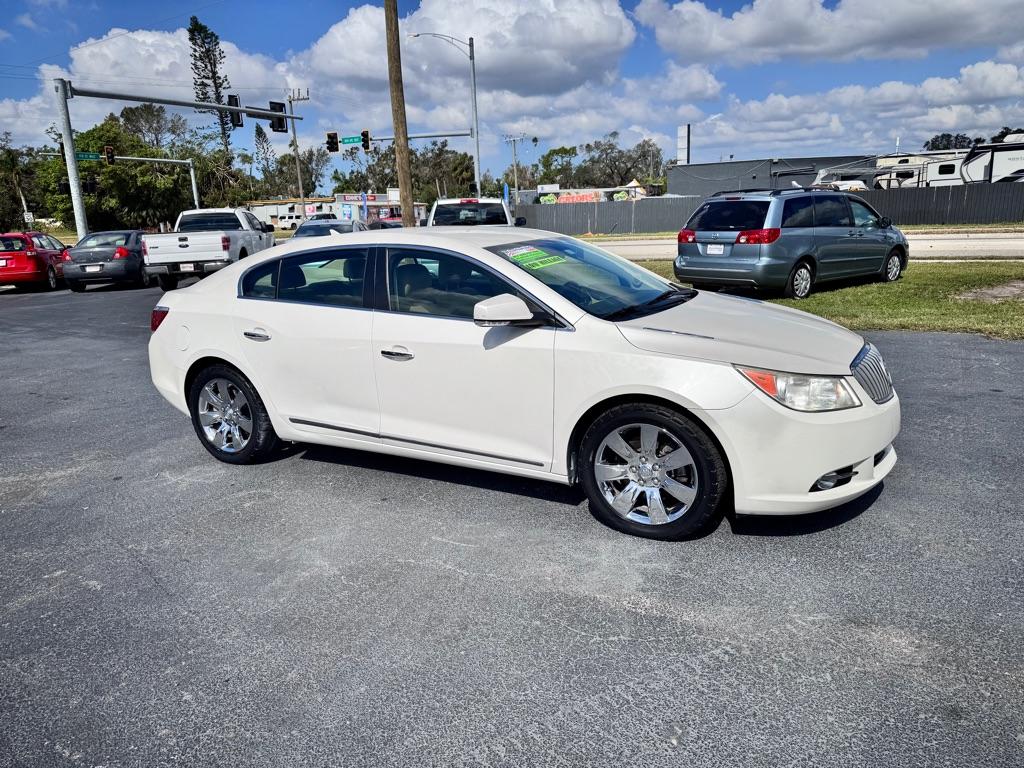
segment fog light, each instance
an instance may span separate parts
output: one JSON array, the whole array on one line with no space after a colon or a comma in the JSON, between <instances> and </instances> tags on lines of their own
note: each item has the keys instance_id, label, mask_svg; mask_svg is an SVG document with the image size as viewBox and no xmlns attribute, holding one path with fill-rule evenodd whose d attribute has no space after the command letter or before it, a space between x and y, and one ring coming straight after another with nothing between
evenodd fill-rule
<instances>
[{"instance_id":1,"label":"fog light","mask_svg":"<svg viewBox=\"0 0 1024 768\"><path fill-rule=\"evenodd\" d=\"M849 483L856 474L852 465L825 474L819 478L809 490L812 492L830 490Z\"/></svg>"}]
</instances>

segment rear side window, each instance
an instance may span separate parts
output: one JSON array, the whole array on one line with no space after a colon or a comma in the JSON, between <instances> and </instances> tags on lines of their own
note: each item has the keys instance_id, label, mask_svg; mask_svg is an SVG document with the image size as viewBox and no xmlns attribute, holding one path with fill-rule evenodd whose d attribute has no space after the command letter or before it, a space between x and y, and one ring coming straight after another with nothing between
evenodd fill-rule
<instances>
[{"instance_id":1,"label":"rear side window","mask_svg":"<svg viewBox=\"0 0 1024 768\"><path fill-rule=\"evenodd\" d=\"M937 171L939 175L951 175L955 173L956 169L955 164L943 164L939 165Z\"/></svg>"},{"instance_id":2,"label":"rear side window","mask_svg":"<svg viewBox=\"0 0 1024 768\"><path fill-rule=\"evenodd\" d=\"M853 222L845 198L840 196L826 195L814 197L814 219L816 227L853 227Z\"/></svg>"},{"instance_id":3,"label":"rear side window","mask_svg":"<svg viewBox=\"0 0 1024 768\"><path fill-rule=\"evenodd\" d=\"M812 197L804 196L785 200L781 225L782 228L801 228L814 226L814 202Z\"/></svg>"},{"instance_id":4,"label":"rear side window","mask_svg":"<svg viewBox=\"0 0 1024 768\"><path fill-rule=\"evenodd\" d=\"M737 231L763 228L770 203L769 201L742 200L724 200L704 203L691 217L685 228L697 231Z\"/></svg>"},{"instance_id":5,"label":"rear side window","mask_svg":"<svg viewBox=\"0 0 1024 768\"><path fill-rule=\"evenodd\" d=\"M281 301L293 301L330 306L363 307L363 291L368 253L366 247L335 250L321 250L281 260L281 265L277 297Z\"/></svg>"},{"instance_id":6,"label":"rear side window","mask_svg":"<svg viewBox=\"0 0 1024 768\"><path fill-rule=\"evenodd\" d=\"M275 260L258 266L250 270L242 277L241 296L251 298L275 298L276 294L279 261Z\"/></svg>"}]
</instances>

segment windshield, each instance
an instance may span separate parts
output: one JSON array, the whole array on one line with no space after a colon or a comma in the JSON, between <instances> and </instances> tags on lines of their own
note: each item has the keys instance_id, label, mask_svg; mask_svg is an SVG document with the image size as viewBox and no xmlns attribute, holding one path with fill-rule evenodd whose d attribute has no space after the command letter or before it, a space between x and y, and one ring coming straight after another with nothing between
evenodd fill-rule
<instances>
[{"instance_id":1,"label":"windshield","mask_svg":"<svg viewBox=\"0 0 1024 768\"><path fill-rule=\"evenodd\" d=\"M107 246L122 246L126 244L130 233L126 232L108 232L89 235L78 243L74 248L87 248Z\"/></svg>"},{"instance_id":2,"label":"windshield","mask_svg":"<svg viewBox=\"0 0 1024 768\"><path fill-rule=\"evenodd\" d=\"M209 231L242 230L242 225L238 217L232 213L203 213L199 214L192 214L181 217L177 232L198 232Z\"/></svg>"},{"instance_id":3,"label":"windshield","mask_svg":"<svg viewBox=\"0 0 1024 768\"><path fill-rule=\"evenodd\" d=\"M662 310L672 303L690 298L696 293L679 287L628 261L588 244L566 238L553 237L494 246L487 249L516 265L583 310L604 319L621 320Z\"/></svg>"},{"instance_id":4,"label":"windshield","mask_svg":"<svg viewBox=\"0 0 1024 768\"><path fill-rule=\"evenodd\" d=\"M742 200L724 200L704 203L691 217L685 228L695 231L739 231L763 228L766 216L770 205L770 201Z\"/></svg>"},{"instance_id":5,"label":"windshield","mask_svg":"<svg viewBox=\"0 0 1024 768\"><path fill-rule=\"evenodd\" d=\"M348 222L336 222L332 223L322 222L317 223L306 224L299 227L295 232L293 237L325 236L334 232L343 234L353 232L353 225Z\"/></svg>"},{"instance_id":6,"label":"windshield","mask_svg":"<svg viewBox=\"0 0 1024 768\"><path fill-rule=\"evenodd\" d=\"M509 223L506 217L503 205L499 203L491 203L473 202L475 203L438 204L434 212L433 225L438 226L505 225Z\"/></svg>"}]
</instances>

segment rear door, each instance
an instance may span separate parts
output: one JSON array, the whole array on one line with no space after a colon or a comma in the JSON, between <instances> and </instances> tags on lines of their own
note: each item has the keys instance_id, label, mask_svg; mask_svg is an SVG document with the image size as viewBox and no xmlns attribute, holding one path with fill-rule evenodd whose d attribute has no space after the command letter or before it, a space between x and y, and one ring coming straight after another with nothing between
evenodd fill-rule
<instances>
[{"instance_id":1,"label":"rear door","mask_svg":"<svg viewBox=\"0 0 1024 768\"><path fill-rule=\"evenodd\" d=\"M856 274L859 254L851 213L845 195L814 195L814 229L818 255L818 278L823 279L831 279Z\"/></svg>"},{"instance_id":2,"label":"rear door","mask_svg":"<svg viewBox=\"0 0 1024 768\"><path fill-rule=\"evenodd\" d=\"M60 260L60 251L55 249L54 245L46 235L37 233L32 235L32 241L41 261L53 267L57 275L62 275L62 269L59 264Z\"/></svg>"},{"instance_id":3,"label":"rear door","mask_svg":"<svg viewBox=\"0 0 1024 768\"><path fill-rule=\"evenodd\" d=\"M702 205L691 218L686 226L695 232L696 238L694 243L683 245L687 252L680 251L680 255L686 256L690 264L699 261L708 265L726 267L729 262L755 262L759 259L761 246L756 244L741 244L736 242L740 231L764 229L770 205L770 200L759 200L722 198L710 200Z\"/></svg>"}]
</instances>

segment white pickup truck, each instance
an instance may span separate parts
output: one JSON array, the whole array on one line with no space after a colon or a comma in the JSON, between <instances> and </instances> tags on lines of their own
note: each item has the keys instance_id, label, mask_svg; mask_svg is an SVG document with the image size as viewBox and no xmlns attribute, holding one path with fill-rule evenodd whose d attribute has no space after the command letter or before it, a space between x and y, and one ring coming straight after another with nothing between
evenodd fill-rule
<instances>
[{"instance_id":1,"label":"white pickup truck","mask_svg":"<svg viewBox=\"0 0 1024 768\"><path fill-rule=\"evenodd\" d=\"M525 226L525 218L514 218L508 205L502 198L453 198L437 200L433 205L428 218L421 222L421 226L467 226L482 225Z\"/></svg>"},{"instance_id":2,"label":"white pickup truck","mask_svg":"<svg viewBox=\"0 0 1024 768\"><path fill-rule=\"evenodd\" d=\"M174 290L181 278L192 276L202 277L233 262L274 245L273 225L261 223L252 213L244 209L212 208L183 211L179 216L173 232L161 234L147 234L143 236L144 270L152 277L156 277L162 290Z\"/></svg>"}]
</instances>

